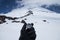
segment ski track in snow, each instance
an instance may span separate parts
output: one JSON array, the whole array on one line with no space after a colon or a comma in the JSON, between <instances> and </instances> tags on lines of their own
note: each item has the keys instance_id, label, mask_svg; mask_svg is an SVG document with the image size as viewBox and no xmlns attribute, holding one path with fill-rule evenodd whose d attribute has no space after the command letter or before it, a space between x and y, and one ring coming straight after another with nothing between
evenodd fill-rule
<instances>
[{"instance_id":1,"label":"ski track in snow","mask_svg":"<svg viewBox=\"0 0 60 40\"><path fill-rule=\"evenodd\" d=\"M20 19L17 20L21 20L26 18L28 20L24 20L28 23L34 23L34 27L36 31L37 36L36 40L60 40L60 14L57 14L53 12L51 12L45 9L41 8L35 8L31 9L33 11L33 15L31 15L27 17ZM7 20L7 22L2 24L0 24L0 40L18 40L20 35L20 31L23 25L22 23L11 23L11 21ZM22 9L17 9L17 11L15 10L7 14L4 15L8 16L15 17L20 17L26 15L24 14L28 14L26 12L29 10L26 8L20 8ZM43 22L43 20L46 20L46 22ZM3 15L2 13L1 15ZM45 12L42 12L43 11ZM6 24L7 23L9 24Z\"/></svg>"}]
</instances>

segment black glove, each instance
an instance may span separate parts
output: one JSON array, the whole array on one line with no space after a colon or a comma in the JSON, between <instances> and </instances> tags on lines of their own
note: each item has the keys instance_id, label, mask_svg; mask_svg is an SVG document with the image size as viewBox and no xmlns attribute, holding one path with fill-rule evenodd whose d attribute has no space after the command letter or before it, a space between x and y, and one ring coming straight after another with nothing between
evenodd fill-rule
<instances>
[{"instance_id":1,"label":"black glove","mask_svg":"<svg viewBox=\"0 0 60 40\"><path fill-rule=\"evenodd\" d=\"M36 36L35 30L34 27L33 27L26 29L26 25L28 24L24 24L21 30L21 34L19 40L35 40ZM33 24L32 23L32 25L33 25Z\"/></svg>"}]
</instances>

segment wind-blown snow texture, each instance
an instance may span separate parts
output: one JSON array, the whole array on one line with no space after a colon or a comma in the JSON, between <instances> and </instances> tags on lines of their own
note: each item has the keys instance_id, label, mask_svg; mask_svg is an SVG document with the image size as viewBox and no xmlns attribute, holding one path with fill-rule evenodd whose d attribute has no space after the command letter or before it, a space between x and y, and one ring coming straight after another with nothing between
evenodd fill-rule
<instances>
[{"instance_id":1,"label":"wind-blown snow texture","mask_svg":"<svg viewBox=\"0 0 60 40\"><path fill-rule=\"evenodd\" d=\"M26 18L27 19L26 22L29 23L34 23L34 27L36 31L37 35L37 36L36 40L60 40L60 15L56 14L53 12L47 11L46 9L40 8L41 9L37 8L33 8L35 9L30 9L33 11L33 15L31 15L27 17L21 19L17 19L20 20L21 22L21 20ZM19 39L20 31L23 25L22 23L11 23L11 21L7 20L7 22L3 24L0 24L0 40L18 40ZM25 13L28 11L26 7L25 9L23 8L21 9L17 9L13 11L8 14L4 14L7 16L12 16L19 17L24 15L28 13ZM46 22L42 21L45 20L46 20ZM24 10L23 11L23 12L20 11ZM17 11L16 12L16 10L17 10ZM45 11L44 12L44 10L45 10ZM9 24L6 24L7 23Z\"/></svg>"},{"instance_id":2,"label":"wind-blown snow texture","mask_svg":"<svg viewBox=\"0 0 60 40\"><path fill-rule=\"evenodd\" d=\"M29 5L27 4L26 3L24 7L15 9L10 12L7 13L9 14L0 14L1 15L3 15L13 17L20 17L25 15L28 14L29 9L30 10L34 13L26 17L22 18L21 18L15 21L20 21L26 19L25 21L28 23L34 23L34 27L36 31L37 36L36 40L60 40L60 14L58 14L55 12L45 9L41 7L40 7L34 3L34 5L32 2L32 6L29 2ZM23 25L23 24L19 22L20 23L14 23L10 22L13 20L10 20L6 19L7 22L6 23L0 24L0 40L18 40L20 35L20 31ZM23 2L24 2L24 1L23 0Z\"/></svg>"}]
</instances>

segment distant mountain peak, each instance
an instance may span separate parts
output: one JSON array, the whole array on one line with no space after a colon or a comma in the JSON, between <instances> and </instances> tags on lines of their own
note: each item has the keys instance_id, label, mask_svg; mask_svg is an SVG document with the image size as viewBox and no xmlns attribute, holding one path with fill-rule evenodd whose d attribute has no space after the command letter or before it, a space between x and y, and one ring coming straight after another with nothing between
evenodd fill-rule
<instances>
[{"instance_id":1,"label":"distant mountain peak","mask_svg":"<svg viewBox=\"0 0 60 40\"><path fill-rule=\"evenodd\" d=\"M40 6L49 10L52 11L53 11L57 13L60 13L60 5L59 4L55 4L47 5L48 4Z\"/></svg>"}]
</instances>

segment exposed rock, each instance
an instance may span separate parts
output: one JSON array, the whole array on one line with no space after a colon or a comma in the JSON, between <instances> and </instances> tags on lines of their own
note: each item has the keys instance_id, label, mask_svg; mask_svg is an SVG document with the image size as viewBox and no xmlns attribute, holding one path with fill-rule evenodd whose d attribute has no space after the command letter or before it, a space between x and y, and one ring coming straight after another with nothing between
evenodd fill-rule
<instances>
[{"instance_id":1,"label":"exposed rock","mask_svg":"<svg viewBox=\"0 0 60 40\"><path fill-rule=\"evenodd\" d=\"M30 10L26 13L29 13L19 18L23 18L28 16L34 13Z\"/></svg>"},{"instance_id":2,"label":"exposed rock","mask_svg":"<svg viewBox=\"0 0 60 40\"><path fill-rule=\"evenodd\" d=\"M4 15L0 15L0 24L7 22L6 21L6 19L11 20L13 20L12 23L16 22L17 23L21 22L19 21L14 21L17 19L26 17L34 13L30 10L27 12L29 13L21 17L9 17ZM23 20L28 20L26 18Z\"/></svg>"},{"instance_id":3,"label":"exposed rock","mask_svg":"<svg viewBox=\"0 0 60 40\"><path fill-rule=\"evenodd\" d=\"M5 20L6 16L2 15L0 15L0 24L7 22Z\"/></svg>"},{"instance_id":4,"label":"exposed rock","mask_svg":"<svg viewBox=\"0 0 60 40\"><path fill-rule=\"evenodd\" d=\"M21 21L12 21L12 23L19 23Z\"/></svg>"},{"instance_id":5,"label":"exposed rock","mask_svg":"<svg viewBox=\"0 0 60 40\"><path fill-rule=\"evenodd\" d=\"M43 20L43 22L48 22L45 20Z\"/></svg>"},{"instance_id":6,"label":"exposed rock","mask_svg":"<svg viewBox=\"0 0 60 40\"><path fill-rule=\"evenodd\" d=\"M11 20L19 19L16 17L12 18L14 17L6 17L6 19Z\"/></svg>"},{"instance_id":7,"label":"exposed rock","mask_svg":"<svg viewBox=\"0 0 60 40\"><path fill-rule=\"evenodd\" d=\"M23 20L28 20L26 18Z\"/></svg>"},{"instance_id":8,"label":"exposed rock","mask_svg":"<svg viewBox=\"0 0 60 40\"><path fill-rule=\"evenodd\" d=\"M0 24L7 22L6 21L6 19L11 20L19 19L16 17L12 18L14 17L8 17L4 15L0 15Z\"/></svg>"}]
</instances>

